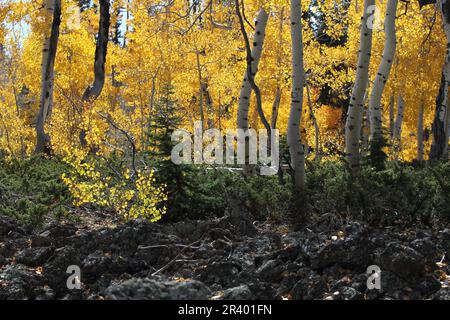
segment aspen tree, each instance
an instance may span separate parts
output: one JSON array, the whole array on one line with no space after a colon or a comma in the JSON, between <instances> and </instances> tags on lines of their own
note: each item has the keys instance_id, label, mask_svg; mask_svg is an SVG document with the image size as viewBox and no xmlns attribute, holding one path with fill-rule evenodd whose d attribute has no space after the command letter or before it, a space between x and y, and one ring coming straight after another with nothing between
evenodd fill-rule
<instances>
[{"instance_id":1,"label":"aspen tree","mask_svg":"<svg viewBox=\"0 0 450 320\"><path fill-rule=\"evenodd\" d=\"M93 84L87 87L83 95L83 101L87 102L92 101L98 98L102 91L105 81L105 67L107 51L108 42L109 38L110 16L110 5L109 0L99 0L100 4L100 12L99 25L98 36L96 45L94 67L94 79Z\"/></svg>"},{"instance_id":2,"label":"aspen tree","mask_svg":"<svg viewBox=\"0 0 450 320\"><path fill-rule=\"evenodd\" d=\"M437 8L441 11L443 27L447 42L447 50L442 72L441 81L438 94L436 98L436 105L435 114L432 127L433 138L429 157L432 161L449 156L445 153L445 151L448 147L448 133L446 129L446 119L449 118L448 113L448 87L450 79L450 7L449 9L450 0L438 0L436 3Z\"/></svg>"},{"instance_id":3,"label":"aspen tree","mask_svg":"<svg viewBox=\"0 0 450 320\"><path fill-rule=\"evenodd\" d=\"M361 114L363 110L363 101L368 79L368 75L372 44L372 30L373 26L368 24L368 19L375 13L374 4L374 0L364 0L364 10L361 18L360 43L358 54L358 60L356 70L356 77L350 100L345 128L345 152L350 171L356 170L359 166L360 161L359 142L361 123Z\"/></svg>"},{"instance_id":4,"label":"aspen tree","mask_svg":"<svg viewBox=\"0 0 450 320\"><path fill-rule=\"evenodd\" d=\"M237 125L238 129L242 129L246 135L245 140L245 155L244 174L248 175L251 174L252 169L249 165L249 136L250 134L248 122L249 105L251 93L253 90L255 93L257 105L257 110L261 120L269 133L270 138L270 126L265 117L262 108L262 102L260 89L255 82L255 78L258 68L259 61L262 53L265 35L265 29L267 25L268 16L264 9L261 8L255 21L255 32L252 49L250 49L250 44L248 36L245 30L244 21L242 14L239 7L239 0L235 0L236 12L239 19L240 27L245 42L247 57L247 68L244 75L244 78L240 93L237 120Z\"/></svg>"},{"instance_id":5,"label":"aspen tree","mask_svg":"<svg viewBox=\"0 0 450 320\"><path fill-rule=\"evenodd\" d=\"M96 45L94 65L94 79L93 84L87 87L82 97L83 102L91 102L97 99L102 92L105 81L105 67L109 37L110 19L110 4L109 0L99 0L100 6L100 11L98 35ZM86 146L86 131L82 128L80 135L80 142L82 146Z\"/></svg>"},{"instance_id":6,"label":"aspen tree","mask_svg":"<svg viewBox=\"0 0 450 320\"><path fill-rule=\"evenodd\" d=\"M46 20L52 17L51 30L49 34L45 35L42 57L41 76L41 88L40 107L37 119L36 128L36 139L35 152L36 154L43 153L50 142L50 137L45 132L45 123L47 118L51 115L53 104L54 73L54 69L59 35L59 29L61 21L61 0L46 0L44 9Z\"/></svg>"},{"instance_id":7,"label":"aspen tree","mask_svg":"<svg viewBox=\"0 0 450 320\"><path fill-rule=\"evenodd\" d=\"M249 127L248 122L248 118L249 106L252 89L251 83L248 79L249 75L254 79L258 71L258 67L262 52L264 42L265 34L265 29L267 25L268 16L265 10L261 9L259 12L255 21L255 31L251 53L251 59L252 61L250 70L247 68L244 75L242 86L240 91L237 121L237 128L247 130Z\"/></svg>"},{"instance_id":8,"label":"aspen tree","mask_svg":"<svg viewBox=\"0 0 450 320\"><path fill-rule=\"evenodd\" d=\"M385 85L388 79L395 53L396 45L396 37L395 22L398 0L388 0L384 23L385 33L385 46L383 52L382 57L372 89L369 102L370 116L370 141L380 149L383 143L382 126L382 120L381 99Z\"/></svg>"},{"instance_id":9,"label":"aspen tree","mask_svg":"<svg viewBox=\"0 0 450 320\"><path fill-rule=\"evenodd\" d=\"M300 131L303 97L303 89L305 81L303 58L302 25L301 17L302 13L301 6L301 0L291 0L291 28L292 50L292 78L291 103L287 134L287 142L291 158L291 164L294 171L294 194L303 193L305 188L305 151L301 139L301 129Z\"/></svg>"}]
</instances>

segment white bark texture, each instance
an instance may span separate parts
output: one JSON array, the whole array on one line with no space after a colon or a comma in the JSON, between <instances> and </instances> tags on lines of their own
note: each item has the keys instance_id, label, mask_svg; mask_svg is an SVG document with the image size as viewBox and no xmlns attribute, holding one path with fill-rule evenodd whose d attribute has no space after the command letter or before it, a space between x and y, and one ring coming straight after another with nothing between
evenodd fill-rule
<instances>
[{"instance_id":1,"label":"white bark texture","mask_svg":"<svg viewBox=\"0 0 450 320\"><path fill-rule=\"evenodd\" d=\"M356 72L356 77L351 96L347 116L345 130L345 153L350 170L353 171L359 167L360 160L359 147L359 143L361 123L361 114L363 110L363 104L364 94L367 86L368 78L368 70L370 59L372 44L372 28L367 25L368 18L374 14L374 0L364 0L364 11L361 19L360 42Z\"/></svg>"},{"instance_id":2,"label":"white bark texture","mask_svg":"<svg viewBox=\"0 0 450 320\"><path fill-rule=\"evenodd\" d=\"M251 70L246 69L244 76L242 87L240 92L239 101L237 121L237 128L246 130L249 128L248 123L248 119L249 105L252 89L250 81L248 79L248 73L250 73L254 78L258 70L258 66L262 52L265 35L265 30L268 20L268 16L264 9L261 9L259 12L255 21L255 31L252 49L251 52L252 63L251 66Z\"/></svg>"},{"instance_id":3,"label":"white bark texture","mask_svg":"<svg viewBox=\"0 0 450 320\"><path fill-rule=\"evenodd\" d=\"M395 22L398 0L388 0L384 24L385 34L385 45L381 61L373 86L369 102L370 115L371 119L370 124L370 140L376 142L381 142L383 138L382 131L382 119L381 100L384 88L389 76L396 49L396 37Z\"/></svg>"},{"instance_id":4,"label":"white bark texture","mask_svg":"<svg viewBox=\"0 0 450 320\"><path fill-rule=\"evenodd\" d=\"M290 152L292 167L294 170L294 191L302 192L305 187L305 156L304 147L301 141L301 132L300 128L301 122L303 95L303 90L305 79L303 61L303 53L301 12L301 0L291 0L291 28L292 50L292 81L291 104L287 135L287 142Z\"/></svg>"},{"instance_id":5,"label":"white bark texture","mask_svg":"<svg viewBox=\"0 0 450 320\"><path fill-rule=\"evenodd\" d=\"M48 117L51 115L53 103L54 73L54 69L59 33L59 28L61 20L61 0L46 0L44 7L45 13L45 20L51 26L45 36L42 54L41 77L41 88L40 107L37 119L36 128L36 140L35 153L38 154L44 152L49 143L50 138L45 132L45 123Z\"/></svg>"}]
</instances>

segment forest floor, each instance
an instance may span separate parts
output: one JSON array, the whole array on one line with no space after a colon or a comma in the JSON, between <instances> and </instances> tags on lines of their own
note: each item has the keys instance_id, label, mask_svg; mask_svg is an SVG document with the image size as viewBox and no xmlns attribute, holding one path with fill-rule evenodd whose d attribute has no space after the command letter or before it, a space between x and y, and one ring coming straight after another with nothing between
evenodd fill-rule
<instances>
[{"instance_id":1,"label":"forest floor","mask_svg":"<svg viewBox=\"0 0 450 320\"><path fill-rule=\"evenodd\" d=\"M249 220L234 218L230 215L217 219L171 223L153 223L138 220L122 223L108 215L92 212L83 216L80 222L48 222L38 230L24 227L12 218L0 215L0 299L325 299L329 300L378 299L450 299L450 269L448 265L450 244L450 229L436 230L425 227L407 228L401 225L381 228L373 228L360 221L344 221L332 215L326 215L297 231L292 231L288 227L267 223L253 223ZM81 270L81 290L68 290L67 285L67 267L77 265ZM381 268L381 290L367 288L367 268L372 264Z\"/></svg>"}]
</instances>

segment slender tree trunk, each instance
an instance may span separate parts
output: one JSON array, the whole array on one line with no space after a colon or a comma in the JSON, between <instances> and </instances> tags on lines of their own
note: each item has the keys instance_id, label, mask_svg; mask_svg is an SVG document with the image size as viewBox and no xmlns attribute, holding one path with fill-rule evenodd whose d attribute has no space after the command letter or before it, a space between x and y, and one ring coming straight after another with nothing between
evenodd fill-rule
<instances>
[{"instance_id":1,"label":"slender tree trunk","mask_svg":"<svg viewBox=\"0 0 450 320\"><path fill-rule=\"evenodd\" d=\"M402 96L400 94L398 97L397 109L398 107L397 113L397 117L395 122L394 139L398 140L400 142L401 140L402 128L404 113L404 100Z\"/></svg>"},{"instance_id":2,"label":"slender tree trunk","mask_svg":"<svg viewBox=\"0 0 450 320\"><path fill-rule=\"evenodd\" d=\"M262 107L262 101L260 89L255 82L255 78L258 68L258 64L261 56L265 34L265 29L267 24L268 16L264 9L261 9L258 14L255 24L255 33L253 43L253 48L251 48L249 39L245 27L243 13L240 12L239 0L235 0L236 13L238 17L240 26L241 33L244 39L246 52L247 68L244 77L243 83L240 94L239 101L237 124L238 129L242 129L246 133L245 144L245 163L243 167L244 175L249 175L253 173L253 169L254 167L249 164L250 160L249 156L250 156L249 134L248 115L251 92L254 91L255 95L258 114L268 133L269 140L271 137L271 130L270 125L265 117Z\"/></svg>"},{"instance_id":3,"label":"slender tree trunk","mask_svg":"<svg viewBox=\"0 0 450 320\"><path fill-rule=\"evenodd\" d=\"M46 35L45 38L42 59L41 89L40 106L36 126L36 140L35 153L38 154L43 153L50 144L50 137L45 132L45 123L47 118L51 115L53 104L54 72L54 68L56 56L59 34L59 29L61 21L61 0L47 0L45 4L46 17L52 17L52 21L50 35Z\"/></svg>"},{"instance_id":4,"label":"slender tree trunk","mask_svg":"<svg viewBox=\"0 0 450 320\"><path fill-rule=\"evenodd\" d=\"M442 158L444 152L445 146L445 122L447 107L447 102L448 88L446 78L446 65L444 67L441 78L441 82L438 94L436 98L436 109L434 118L432 126L432 130L433 136L430 154L429 158L432 162Z\"/></svg>"},{"instance_id":5,"label":"slender tree trunk","mask_svg":"<svg viewBox=\"0 0 450 320\"><path fill-rule=\"evenodd\" d=\"M442 155L443 160L448 160L449 158L449 150L450 126L450 110L447 106L446 113L445 130L445 134L443 156Z\"/></svg>"},{"instance_id":6,"label":"slender tree trunk","mask_svg":"<svg viewBox=\"0 0 450 320\"><path fill-rule=\"evenodd\" d=\"M211 95L208 87L208 83L207 79L204 79L203 82L202 88L203 98L205 102L207 114L206 120L207 122L208 129L214 128L214 118L213 103Z\"/></svg>"},{"instance_id":7,"label":"slender tree trunk","mask_svg":"<svg viewBox=\"0 0 450 320\"><path fill-rule=\"evenodd\" d=\"M275 96L272 107L271 126L272 129L276 129L276 123L277 123L279 107L281 99L281 89L278 87L277 87Z\"/></svg>"},{"instance_id":8,"label":"slender tree trunk","mask_svg":"<svg viewBox=\"0 0 450 320\"><path fill-rule=\"evenodd\" d=\"M384 24L385 32L385 45L381 61L373 86L369 102L370 115L371 119L370 124L370 133L371 131L370 139L376 148L381 148L383 144L381 99L385 85L388 79L395 53L396 45L396 39L395 20L398 0L388 0Z\"/></svg>"},{"instance_id":9,"label":"slender tree trunk","mask_svg":"<svg viewBox=\"0 0 450 320\"><path fill-rule=\"evenodd\" d=\"M367 155L369 143L370 125L370 111L368 106L369 94L369 82L368 82L366 90L364 94L363 103L363 109L361 113L361 117L360 121L362 125L361 126L360 141L362 145L361 152L361 156L363 156Z\"/></svg>"},{"instance_id":10,"label":"slender tree trunk","mask_svg":"<svg viewBox=\"0 0 450 320\"><path fill-rule=\"evenodd\" d=\"M423 102L421 102L419 108L419 110L417 122L417 159L419 163L423 163L424 158L424 143L423 139L424 123L424 106Z\"/></svg>"},{"instance_id":11,"label":"slender tree trunk","mask_svg":"<svg viewBox=\"0 0 450 320\"><path fill-rule=\"evenodd\" d=\"M448 148L448 135L446 132L446 120L448 112L448 87L450 79L450 23L450 11L449 0L443 0L438 3L438 8L441 10L443 27L447 41L447 51L442 73L440 86L438 94L436 98L436 109L432 129L433 137L429 159L435 161L449 156L443 152Z\"/></svg>"},{"instance_id":12,"label":"slender tree trunk","mask_svg":"<svg viewBox=\"0 0 450 320\"><path fill-rule=\"evenodd\" d=\"M400 95L398 96L397 105L397 114L394 128L393 147L394 159L398 160L402 147L402 139L401 137L402 133L402 129L404 110L404 101L403 97Z\"/></svg>"},{"instance_id":13,"label":"slender tree trunk","mask_svg":"<svg viewBox=\"0 0 450 320\"><path fill-rule=\"evenodd\" d=\"M254 80L258 70L258 66L262 52L265 35L265 31L267 24L268 16L264 9L261 9L258 14L255 22L256 28L253 41L253 46L251 50L251 67L246 69L244 76L243 82L240 93L239 97L239 101L237 121L237 127L240 129L248 130L249 126L248 123L248 119L249 107L252 89L252 86L248 76L249 73Z\"/></svg>"},{"instance_id":14,"label":"slender tree trunk","mask_svg":"<svg viewBox=\"0 0 450 320\"><path fill-rule=\"evenodd\" d=\"M276 56L275 63L277 70L276 74L277 86L276 92L272 108L271 128L276 130L276 123L278 118L278 114L281 97L281 92L282 70L282 59L283 37L283 33L284 11L284 5L280 10L279 18L278 33L278 44L277 42L278 47Z\"/></svg>"},{"instance_id":15,"label":"slender tree trunk","mask_svg":"<svg viewBox=\"0 0 450 320\"><path fill-rule=\"evenodd\" d=\"M389 121L390 119L389 128L390 137L392 140L394 136L395 124L395 101L394 96L393 94L390 98L389 107Z\"/></svg>"},{"instance_id":16,"label":"slender tree trunk","mask_svg":"<svg viewBox=\"0 0 450 320\"><path fill-rule=\"evenodd\" d=\"M361 20L360 43L356 73L356 79L353 87L348 110L345 131L345 152L350 171L354 171L358 168L360 163L359 142L361 123L361 114L363 110L363 101L368 79L368 70L370 59L372 44L372 26L367 26L368 18L374 14L374 0L364 0L364 11Z\"/></svg>"},{"instance_id":17,"label":"slender tree trunk","mask_svg":"<svg viewBox=\"0 0 450 320\"><path fill-rule=\"evenodd\" d=\"M320 129L314 111L312 100L311 101L310 88L308 83L307 81L305 82L306 88L308 105L311 119L312 120L315 131L315 160L318 161L321 159L322 153L320 142Z\"/></svg>"},{"instance_id":18,"label":"slender tree trunk","mask_svg":"<svg viewBox=\"0 0 450 320\"><path fill-rule=\"evenodd\" d=\"M102 91L105 81L105 66L109 36L110 18L110 5L109 0L99 0L100 4L100 9L99 28L97 41L96 46L95 54L94 71L94 79L93 84L88 87L85 91L82 100L88 102L93 101L99 97Z\"/></svg>"},{"instance_id":19,"label":"slender tree trunk","mask_svg":"<svg viewBox=\"0 0 450 320\"><path fill-rule=\"evenodd\" d=\"M301 123L303 96L303 89L305 80L303 60L302 25L301 17L302 13L301 6L301 0L291 0L291 28L292 50L292 81L291 104L287 135L287 143L289 148L291 159L291 164L294 171L294 195L300 196L304 193L305 185L305 154L304 147L301 140Z\"/></svg>"},{"instance_id":20,"label":"slender tree trunk","mask_svg":"<svg viewBox=\"0 0 450 320\"><path fill-rule=\"evenodd\" d=\"M93 102L101 95L105 81L105 66L107 53L107 49L109 37L110 19L110 4L109 0L99 0L100 4L100 10L99 27L96 45L94 67L94 80L92 84L86 88L82 98L83 102ZM82 146L87 146L86 136L86 132L83 128L80 133L80 142Z\"/></svg>"},{"instance_id":21,"label":"slender tree trunk","mask_svg":"<svg viewBox=\"0 0 450 320\"><path fill-rule=\"evenodd\" d=\"M204 125L205 119L204 115L203 98L203 80L201 67L200 60L200 55L198 50L196 48L196 54L197 68L199 84L199 102L200 120L203 128L205 127Z\"/></svg>"},{"instance_id":22,"label":"slender tree trunk","mask_svg":"<svg viewBox=\"0 0 450 320\"><path fill-rule=\"evenodd\" d=\"M369 108L365 108L363 113L364 113L363 121L362 123L361 136L362 148L361 155L366 156L368 152L369 148L369 144L370 126L370 112Z\"/></svg>"}]
</instances>

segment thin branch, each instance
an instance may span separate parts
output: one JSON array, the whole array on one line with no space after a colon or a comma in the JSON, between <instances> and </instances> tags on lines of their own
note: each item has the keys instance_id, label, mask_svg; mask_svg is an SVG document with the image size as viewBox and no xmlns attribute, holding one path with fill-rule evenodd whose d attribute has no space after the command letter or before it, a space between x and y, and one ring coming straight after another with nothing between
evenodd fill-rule
<instances>
[{"instance_id":1,"label":"thin branch","mask_svg":"<svg viewBox=\"0 0 450 320\"><path fill-rule=\"evenodd\" d=\"M245 13L245 9L244 2L243 0L241 1L242 11L242 16L245 21L250 27L254 32L255 28L247 18Z\"/></svg>"},{"instance_id":2,"label":"thin branch","mask_svg":"<svg viewBox=\"0 0 450 320\"><path fill-rule=\"evenodd\" d=\"M136 177L138 177L138 172L136 166L136 159L137 149L133 139L127 131L121 128L120 128L118 124L114 122L109 114L106 116L97 111L97 114L102 118L107 121L110 125L123 134L129 142L132 148L132 167Z\"/></svg>"}]
</instances>

